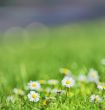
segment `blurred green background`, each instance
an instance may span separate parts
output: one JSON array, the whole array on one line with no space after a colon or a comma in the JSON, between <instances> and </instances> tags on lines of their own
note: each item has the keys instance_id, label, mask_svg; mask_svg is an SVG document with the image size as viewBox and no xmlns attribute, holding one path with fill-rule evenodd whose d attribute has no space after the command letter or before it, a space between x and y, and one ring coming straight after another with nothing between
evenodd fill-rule
<instances>
[{"instance_id":1,"label":"blurred green background","mask_svg":"<svg viewBox=\"0 0 105 110\"><path fill-rule=\"evenodd\" d=\"M14 36L9 36L11 40L7 40L3 38L1 38L0 49L0 81L1 86L6 90L13 87L18 86L23 86L24 84L25 83L31 79L32 80L41 79L58 78L59 80L59 75L58 75L60 66L61 67L66 67L71 69L75 75L79 74L80 73L82 69L87 68L87 70L92 67L98 69L101 77L101 80L105 80L104 77L103 69L101 70L99 64L100 66L100 60L105 57L105 48L104 50L105 45L104 40L105 42L104 22L97 21L95 22L89 22L80 24L66 25L63 27L49 28L49 32L41 31L37 32L39 33L33 33L29 34L29 37L26 41L26 38L20 39L16 37L16 39L12 39L15 35L14 33Z\"/></svg>"}]
</instances>

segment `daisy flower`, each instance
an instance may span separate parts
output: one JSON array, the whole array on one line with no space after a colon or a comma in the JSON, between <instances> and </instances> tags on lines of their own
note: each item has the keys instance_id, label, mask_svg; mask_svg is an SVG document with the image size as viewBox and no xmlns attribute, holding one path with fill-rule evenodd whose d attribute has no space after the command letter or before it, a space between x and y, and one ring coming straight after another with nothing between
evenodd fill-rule
<instances>
[{"instance_id":1,"label":"daisy flower","mask_svg":"<svg viewBox=\"0 0 105 110\"><path fill-rule=\"evenodd\" d=\"M88 81L98 83L99 81L99 76L97 71L93 69L90 69L89 73L88 74Z\"/></svg>"},{"instance_id":2,"label":"daisy flower","mask_svg":"<svg viewBox=\"0 0 105 110\"><path fill-rule=\"evenodd\" d=\"M68 88L71 88L73 85L74 87L75 81L72 77L64 77L64 79L62 81L62 85Z\"/></svg>"},{"instance_id":3,"label":"daisy flower","mask_svg":"<svg viewBox=\"0 0 105 110\"><path fill-rule=\"evenodd\" d=\"M14 88L13 91L15 94L22 96L25 94L23 90L22 89Z\"/></svg>"},{"instance_id":4,"label":"daisy flower","mask_svg":"<svg viewBox=\"0 0 105 110\"><path fill-rule=\"evenodd\" d=\"M29 101L34 102L38 102L40 98L40 95L34 91L30 91L30 94L29 92L28 97Z\"/></svg>"},{"instance_id":5,"label":"daisy flower","mask_svg":"<svg viewBox=\"0 0 105 110\"><path fill-rule=\"evenodd\" d=\"M55 94L56 94L58 90L59 89L55 88L54 89L53 88L51 92Z\"/></svg>"},{"instance_id":6,"label":"daisy flower","mask_svg":"<svg viewBox=\"0 0 105 110\"><path fill-rule=\"evenodd\" d=\"M71 75L71 71L69 69L65 68L60 68L60 70L59 70L61 74L68 75L66 76Z\"/></svg>"},{"instance_id":7,"label":"daisy flower","mask_svg":"<svg viewBox=\"0 0 105 110\"><path fill-rule=\"evenodd\" d=\"M40 83L36 81L30 81L28 84L28 88L31 90L40 90L41 88Z\"/></svg>"},{"instance_id":8,"label":"daisy flower","mask_svg":"<svg viewBox=\"0 0 105 110\"><path fill-rule=\"evenodd\" d=\"M87 77L83 74L81 74L80 76L79 74L78 80L81 82L86 82L87 81Z\"/></svg>"},{"instance_id":9,"label":"daisy flower","mask_svg":"<svg viewBox=\"0 0 105 110\"><path fill-rule=\"evenodd\" d=\"M15 96L10 95L12 96L8 96L6 100L7 102L11 102L14 103L15 102L14 97Z\"/></svg>"},{"instance_id":10,"label":"daisy flower","mask_svg":"<svg viewBox=\"0 0 105 110\"><path fill-rule=\"evenodd\" d=\"M51 93L51 88L49 87L48 86L45 90L46 93Z\"/></svg>"},{"instance_id":11,"label":"daisy flower","mask_svg":"<svg viewBox=\"0 0 105 110\"><path fill-rule=\"evenodd\" d=\"M57 85L58 84L58 80L52 79L50 80L48 80L48 84L51 85Z\"/></svg>"},{"instance_id":12,"label":"daisy flower","mask_svg":"<svg viewBox=\"0 0 105 110\"><path fill-rule=\"evenodd\" d=\"M105 83L99 83L97 86L98 89L101 90L105 90Z\"/></svg>"},{"instance_id":13,"label":"daisy flower","mask_svg":"<svg viewBox=\"0 0 105 110\"><path fill-rule=\"evenodd\" d=\"M91 95L90 100L90 102L101 102L102 100L102 98L98 95Z\"/></svg>"},{"instance_id":14,"label":"daisy flower","mask_svg":"<svg viewBox=\"0 0 105 110\"><path fill-rule=\"evenodd\" d=\"M65 90L61 90L56 88L52 90L52 93L57 94L62 94L66 92Z\"/></svg>"}]
</instances>

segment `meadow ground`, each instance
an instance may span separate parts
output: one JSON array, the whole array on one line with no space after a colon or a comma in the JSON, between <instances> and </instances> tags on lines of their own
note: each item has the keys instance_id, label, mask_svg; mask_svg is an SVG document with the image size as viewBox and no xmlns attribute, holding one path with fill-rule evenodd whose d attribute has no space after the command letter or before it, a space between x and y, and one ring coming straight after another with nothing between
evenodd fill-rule
<instances>
[{"instance_id":1,"label":"meadow ground","mask_svg":"<svg viewBox=\"0 0 105 110\"><path fill-rule=\"evenodd\" d=\"M81 83L76 81L74 86L69 90L71 94L65 94L61 95L57 94L48 94L41 91L37 92L40 93L40 98L39 102L30 102L26 95L30 92L26 87L27 83L31 80L33 81L40 80L46 80L54 79L59 80L59 84L55 85L50 85L46 84L41 85L43 89L49 87L53 89L56 88L62 89L68 92L67 88L63 87L61 83L63 76L59 71L60 68L66 68L70 69L72 73L75 78L82 73L87 75L90 68L93 68L98 71L100 80L101 82L105 82L105 66L100 63L101 59L105 58L105 27L103 22L96 23L89 22L87 23L79 24L70 26L51 28L49 29L49 33L44 32L44 33L40 35L40 38L36 37L34 39L30 33L30 40L23 42L25 41L14 42L10 43L9 41L5 41L1 37L0 52L0 110L105 110L105 100L104 98L105 92L98 90L95 83ZM98 103L99 102L90 102L90 97L92 94L96 94L102 97L102 101ZM24 90L25 95L21 96L13 93L13 88L18 88ZM46 100L45 96L49 97L53 97L53 98ZM7 97L13 95L12 99L7 99Z\"/></svg>"}]
</instances>

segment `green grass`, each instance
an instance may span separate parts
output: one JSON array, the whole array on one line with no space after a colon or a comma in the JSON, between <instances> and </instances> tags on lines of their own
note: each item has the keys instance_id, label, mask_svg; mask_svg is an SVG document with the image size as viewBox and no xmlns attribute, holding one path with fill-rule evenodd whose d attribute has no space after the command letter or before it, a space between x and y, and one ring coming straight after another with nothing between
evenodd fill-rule
<instances>
[{"instance_id":1,"label":"green grass","mask_svg":"<svg viewBox=\"0 0 105 110\"><path fill-rule=\"evenodd\" d=\"M49 29L49 34L48 32L44 32L40 35L37 33L40 37L35 37L34 39L32 34L30 34L30 40L26 41L24 39L21 41L15 42L15 41L10 43L10 41L3 40L3 36L1 39L0 50L0 110L38 110L44 108L42 109L49 110L101 110L105 110L105 101L104 101L100 104L98 104L90 103L90 95L93 94L100 94L100 93L95 86L96 85L90 84L91 83L85 85L85 88L84 93L81 93L80 88L77 81L75 87L72 88L71 91L74 95L72 96L68 96L66 99L65 96L57 96L57 100L51 101L48 105L43 107L42 100L42 99L37 103L31 103L27 98L28 91L25 91L26 95L23 97L14 96L16 97L16 102L14 103L7 103L6 100L7 96L13 94L12 92L13 88L20 88L24 90L24 88L30 80L37 80L42 79L47 80L52 79L56 79L60 81L63 77L59 74L59 68L64 67L68 68L72 71L73 75L77 76L78 75L83 71L87 74L89 69L92 68L96 69L99 73L101 81L105 81L105 68L104 66L100 64L100 60L105 57L105 29L104 22L94 23L90 22L86 22L88 23L77 24L69 26L52 28Z\"/></svg>"}]
</instances>

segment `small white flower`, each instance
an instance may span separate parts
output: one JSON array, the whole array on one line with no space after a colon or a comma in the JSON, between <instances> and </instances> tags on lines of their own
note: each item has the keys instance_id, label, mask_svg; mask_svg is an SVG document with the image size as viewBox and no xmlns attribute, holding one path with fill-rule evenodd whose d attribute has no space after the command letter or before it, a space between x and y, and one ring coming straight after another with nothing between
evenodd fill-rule
<instances>
[{"instance_id":1,"label":"small white flower","mask_svg":"<svg viewBox=\"0 0 105 110\"><path fill-rule=\"evenodd\" d=\"M105 65L105 58L101 60L101 64L104 65Z\"/></svg>"},{"instance_id":2,"label":"small white flower","mask_svg":"<svg viewBox=\"0 0 105 110\"><path fill-rule=\"evenodd\" d=\"M30 93L28 95L29 100L32 102L38 102L40 98L40 95L34 91L30 91Z\"/></svg>"},{"instance_id":3,"label":"small white flower","mask_svg":"<svg viewBox=\"0 0 105 110\"><path fill-rule=\"evenodd\" d=\"M56 94L58 90L59 89L55 88L54 89L53 88L51 92L55 94Z\"/></svg>"},{"instance_id":4,"label":"small white flower","mask_svg":"<svg viewBox=\"0 0 105 110\"><path fill-rule=\"evenodd\" d=\"M68 88L72 87L73 85L74 87L75 81L72 77L64 77L64 79L62 81L62 85Z\"/></svg>"},{"instance_id":5,"label":"small white flower","mask_svg":"<svg viewBox=\"0 0 105 110\"><path fill-rule=\"evenodd\" d=\"M57 85L59 83L58 80L52 79L50 80L48 80L48 84L51 85Z\"/></svg>"},{"instance_id":6,"label":"small white flower","mask_svg":"<svg viewBox=\"0 0 105 110\"><path fill-rule=\"evenodd\" d=\"M89 73L88 74L88 81L98 83L99 81L99 76L97 71L93 69L90 69Z\"/></svg>"},{"instance_id":7,"label":"small white flower","mask_svg":"<svg viewBox=\"0 0 105 110\"><path fill-rule=\"evenodd\" d=\"M6 101L9 102L15 103L13 102L15 102L14 97L15 96L8 96Z\"/></svg>"},{"instance_id":8,"label":"small white flower","mask_svg":"<svg viewBox=\"0 0 105 110\"><path fill-rule=\"evenodd\" d=\"M16 88L14 88L13 91L15 94L23 96L25 94L23 90Z\"/></svg>"},{"instance_id":9,"label":"small white flower","mask_svg":"<svg viewBox=\"0 0 105 110\"><path fill-rule=\"evenodd\" d=\"M78 80L81 82L86 82L87 81L87 77L83 74L81 74L80 76L79 74Z\"/></svg>"},{"instance_id":10,"label":"small white flower","mask_svg":"<svg viewBox=\"0 0 105 110\"><path fill-rule=\"evenodd\" d=\"M101 102L102 100L102 98L98 95L91 95L90 100L90 102Z\"/></svg>"},{"instance_id":11,"label":"small white flower","mask_svg":"<svg viewBox=\"0 0 105 110\"><path fill-rule=\"evenodd\" d=\"M60 70L59 70L61 74L63 74L67 76L71 76L71 71L69 69L65 68L60 68Z\"/></svg>"},{"instance_id":12,"label":"small white flower","mask_svg":"<svg viewBox=\"0 0 105 110\"><path fill-rule=\"evenodd\" d=\"M65 90L61 90L56 88L52 90L52 93L56 94L54 95L58 94L62 94L66 92Z\"/></svg>"},{"instance_id":13,"label":"small white flower","mask_svg":"<svg viewBox=\"0 0 105 110\"><path fill-rule=\"evenodd\" d=\"M28 84L28 88L31 90L40 90L41 87L39 82L35 81L30 81Z\"/></svg>"},{"instance_id":14,"label":"small white flower","mask_svg":"<svg viewBox=\"0 0 105 110\"><path fill-rule=\"evenodd\" d=\"M97 86L98 89L101 90L105 90L105 83L99 83Z\"/></svg>"},{"instance_id":15,"label":"small white flower","mask_svg":"<svg viewBox=\"0 0 105 110\"><path fill-rule=\"evenodd\" d=\"M46 94L47 93L51 93L51 87L50 89L49 87L45 89Z\"/></svg>"}]
</instances>

